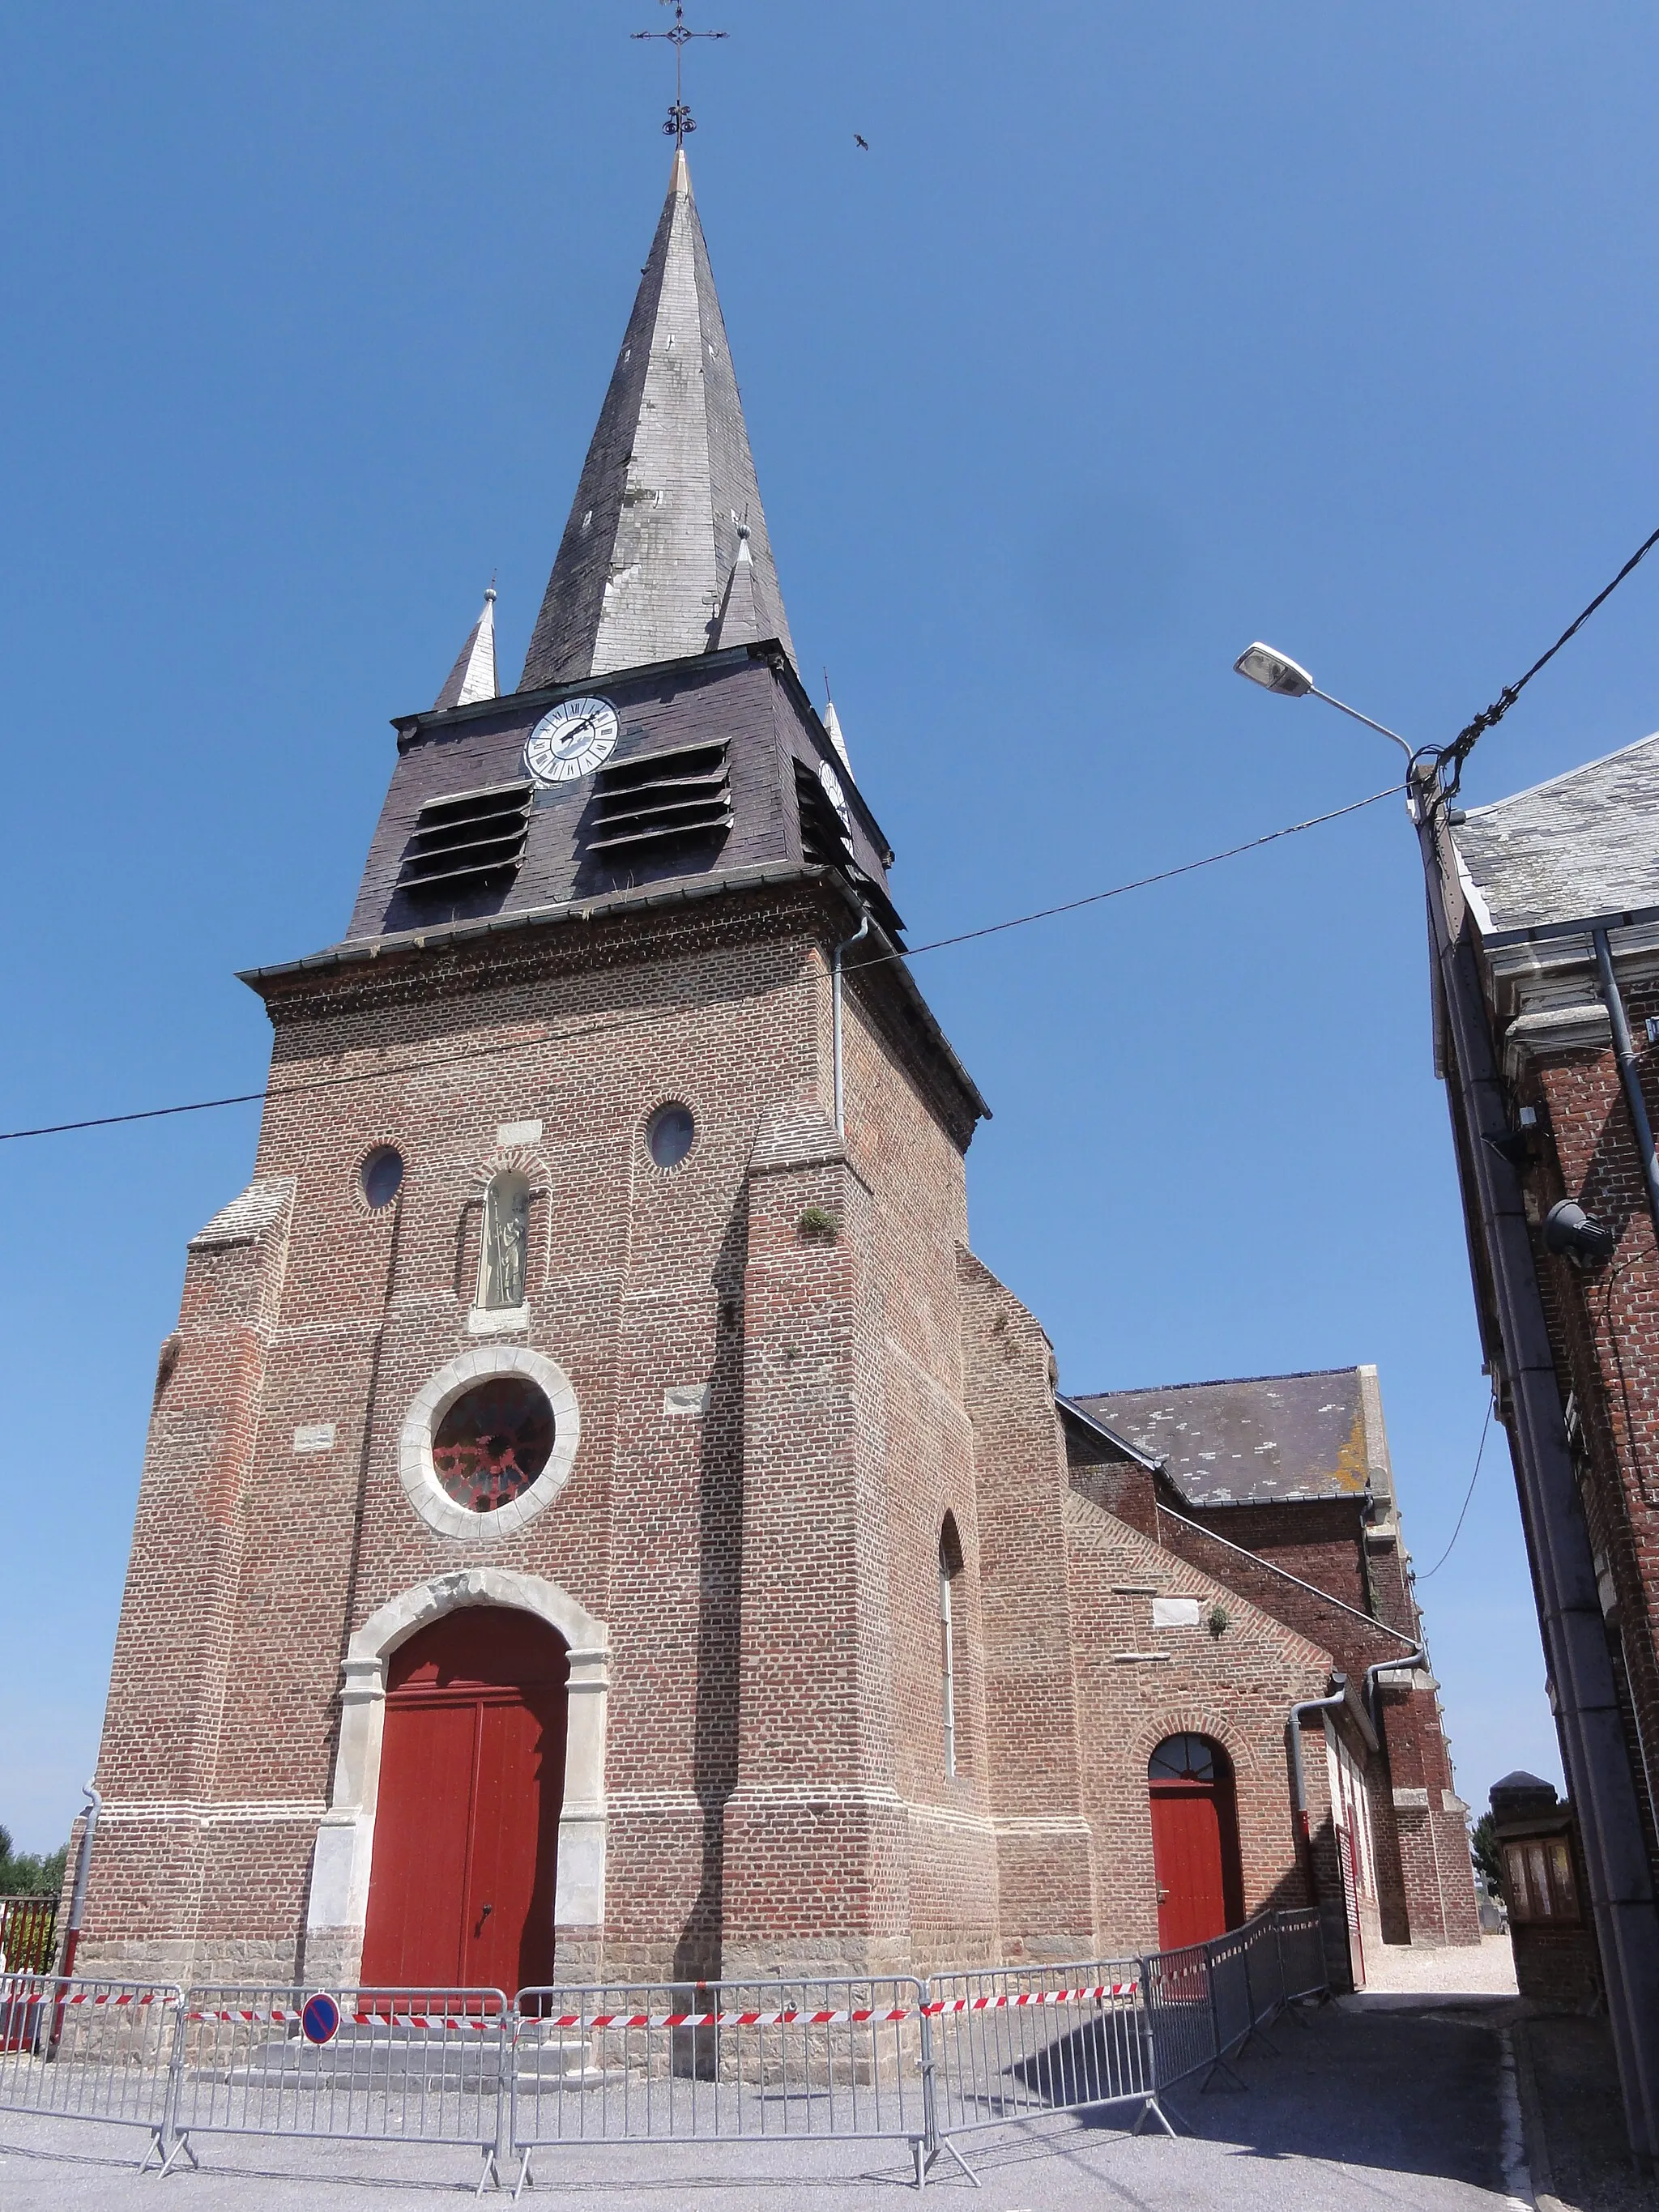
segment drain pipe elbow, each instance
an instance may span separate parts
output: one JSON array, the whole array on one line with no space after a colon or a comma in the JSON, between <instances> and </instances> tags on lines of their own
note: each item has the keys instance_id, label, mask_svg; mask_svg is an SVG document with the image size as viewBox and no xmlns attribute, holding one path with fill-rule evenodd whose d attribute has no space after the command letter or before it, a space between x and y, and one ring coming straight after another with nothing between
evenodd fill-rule
<instances>
[{"instance_id":1,"label":"drain pipe elbow","mask_svg":"<svg viewBox=\"0 0 1659 2212\"><path fill-rule=\"evenodd\" d=\"M1339 1710L1347 1702L1347 1677L1341 1672L1334 1670L1331 1675L1332 1692L1324 1698L1297 1702L1291 1707L1286 1726L1297 1832L1303 1846L1306 1849L1310 1878L1312 1869L1311 1840L1307 1806L1305 1771L1300 1739L1303 1716Z\"/></svg>"},{"instance_id":2,"label":"drain pipe elbow","mask_svg":"<svg viewBox=\"0 0 1659 2212\"><path fill-rule=\"evenodd\" d=\"M834 948L832 964L832 1050L834 1121L837 1136L844 1136L843 1024L842 1020L842 962L844 953L861 940L870 931L870 916L866 911L862 916L858 930Z\"/></svg>"},{"instance_id":3,"label":"drain pipe elbow","mask_svg":"<svg viewBox=\"0 0 1659 2212\"><path fill-rule=\"evenodd\" d=\"M1364 1673L1362 1696L1364 1706L1380 1745L1382 1738L1382 1729L1377 1705L1377 1681L1382 1673L1429 1665L1426 1647L1419 1641L1412 1650L1368 1667Z\"/></svg>"}]
</instances>

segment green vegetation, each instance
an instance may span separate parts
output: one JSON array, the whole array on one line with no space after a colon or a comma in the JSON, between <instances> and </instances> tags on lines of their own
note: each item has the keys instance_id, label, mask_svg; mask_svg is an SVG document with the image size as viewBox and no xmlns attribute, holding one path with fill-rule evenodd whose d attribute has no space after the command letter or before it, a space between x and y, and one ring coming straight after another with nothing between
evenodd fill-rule
<instances>
[{"instance_id":1,"label":"green vegetation","mask_svg":"<svg viewBox=\"0 0 1659 2212\"><path fill-rule=\"evenodd\" d=\"M1477 1869L1492 1890L1498 1893L1501 1886L1501 1861L1496 1837L1494 1816L1488 1811L1474 1824L1471 1832L1471 1851Z\"/></svg>"},{"instance_id":2,"label":"green vegetation","mask_svg":"<svg viewBox=\"0 0 1659 2212\"><path fill-rule=\"evenodd\" d=\"M9 1832L0 1826L0 1896L48 1895L56 1899L62 1887L67 1856L67 1844L48 1855L14 1852Z\"/></svg>"}]
</instances>

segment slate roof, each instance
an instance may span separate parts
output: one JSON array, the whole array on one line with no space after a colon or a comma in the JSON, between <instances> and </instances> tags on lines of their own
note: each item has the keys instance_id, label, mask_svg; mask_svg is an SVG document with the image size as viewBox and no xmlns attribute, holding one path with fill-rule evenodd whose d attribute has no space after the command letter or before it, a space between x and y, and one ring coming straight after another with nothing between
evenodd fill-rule
<instances>
[{"instance_id":1,"label":"slate roof","mask_svg":"<svg viewBox=\"0 0 1659 2212\"><path fill-rule=\"evenodd\" d=\"M1453 837L1466 876L1476 892L1475 917L1485 936L1659 906L1659 733L1504 800L1469 811Z\"/></svg>"},{"instance_id":2,"label":"slate roof","mask_svg":"<svg viewBox=\"0 0 1659 2212\"><path fill-rule=\"evenodd\" d=\"M522 693L400 719L398 758L370 847L347 939L373 938L488 915L508 915L617 891L805 860L795 763L815 789L822 768L841 763L793 667L773 650L746 645L612 674L561 690ZM433 897L398 885L424 807L457 796L525 783L525 744L550 706L570 691L593 689L616 708L620 734L605 769L623 769L697 745L719 749L729 796L730 826L704 841L645 850L634 857L591 848L604 771L533 791L521 863L510 883ZM863 796L843 777L850 858L882 901L892 853Z\"/></svg>"},{"instance_id":3,"label":"slate roof","mask_svg":"<svg viewBox=\"0 0 1659 2212\"><path fill-rule=\"evenodd\" d=\"M434 703L434 713L498 696L494 611L496 593L493 584L486 593L482 613L469 635Z\"/></svg>"},{"instance_id":4,"label":"slate roof","mask_svg":"<svg viewBox=\"0 0 1659 2212\"><path fill-rule=\"evenodd\" d=\"M527 653L520 690L544 687L702 653L717 635L725 645L775 637L794 659L726 336L683 149L677 150L666 200ZM747 526L754 609L747 622L718 626L739 554L739 524Z\"/></svg>"},{"instance_id":5,"label":"slate roof","mask_svg":"<svg viewBox=\"0 0 1659 2212\"><path fill-rule=\"evenodd\" d=\"M1191 1504L1206 1506L1364 1497L1370 1477L1361 1373L1357 1368L1096 1394L1073 1394L1074 1402L1095 1419L1125 1436L1163 1464L1163 1471Z\"/></svg>"}]
</instances>

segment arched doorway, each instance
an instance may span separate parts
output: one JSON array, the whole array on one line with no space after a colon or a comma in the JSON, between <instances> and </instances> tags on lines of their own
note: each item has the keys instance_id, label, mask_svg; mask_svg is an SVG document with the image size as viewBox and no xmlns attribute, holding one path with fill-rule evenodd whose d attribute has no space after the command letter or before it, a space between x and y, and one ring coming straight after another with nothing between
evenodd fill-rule
<instances>
[{"instance_id":1,"label":"arched doorway","mask_svg":"<svg viewBox=\"0 0 1659 2212\"><path fill-rule=\"evenodd\" d=\"M1182 1733L1164 1739L1152 1753L1148 1769L1160 1947L1171 1948L1210 1940L1243 1921L1241 1869L1233 1775L1225 1751L1206 1736Z\"/></svg>"},{"instance_id":2,"label":"arched doorway","mask_svg":"<svg viewBox=\"0 0 1659 2212\"><path fill-rule=\"evenodd\" d=\"M563 1787L568 1653L552 1626L526 1612L475 1605L447 1613L398 1648L388 1665L382 1752L362 1970L364 1984L384 1987L483 1986L513 1990L551 1979L557 1843Z\"/></svg>"}]
</instances>

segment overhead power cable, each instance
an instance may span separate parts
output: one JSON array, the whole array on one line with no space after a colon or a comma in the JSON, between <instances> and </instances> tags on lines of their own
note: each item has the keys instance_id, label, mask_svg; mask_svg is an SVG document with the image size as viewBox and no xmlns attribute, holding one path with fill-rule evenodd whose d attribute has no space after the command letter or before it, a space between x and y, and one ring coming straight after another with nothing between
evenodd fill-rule
<instances>
[{"instance_id":1,"label":"overhead power cable","mask_svg":"<svg viewBox=\"0 0 1659 2212\"><path fill-rule=\"evenodd\" d=\"M846 963L848 970L874 966L966 943L1072 912L1182 877L1369 807L1401 792L1402 785L1394 784L1367 797L1319 816L1292 823L1204 857L1064 902L939 939Z\"/></svg>"},{"instance_id":2,"label":"overhead power cable","mask_svg":"<svg viewBox=\"0 0 1659 2212\"><path fill-rule=\"evenodd\" d=\"M1474 1471L1451 1539L1435 1565L1416 1577L1419 1583L1431 1577L1445 1564L1456 1543L1466 1517L1478 1478L1493 1413L1494 1400L1489 1399Z\"/></svg>"},{"instance_id":3,"label":"overhead power cable","mask_svg":"<svg viewBox=\"0 0 1659 2212\"><path fill-rule=\"evenodd\" d=\"M1554 642L1523 675L1504 690L1492 704L1474 717L1436 757L1443 774L1449 763L1453 773L1446 787L1449 795L1455 794L1459 787L1462 766L1480 736L1504 716L1527 685L1565 646L1659 542L1659 530L1656 530L1626 562L1611 581L1595 596Z\"/></svg>"},{"instance_id":4,"label":"overhead power cable","mask_svg":"<svg viewBox=\"0 0 1659 2212\"><path fill-rule=\"evenodd\" d=\"M647 1017L632 1016L535 1036L522 1035L495 1046L471 1046L463 1053L373 1067L289 1084L274 1084L255 1091L0 1132L0 1143L139 1122L293 1097L309 1092L439 1070L538 1044L572 1041L639 1025ZM849 969L903 960L1069 913L1194 872L1357 812L1398 793L1397 784L1324 814L1294 823L1210 854L1064 902L939 939L848 964Z\"/></svg>"}]
</instances>

